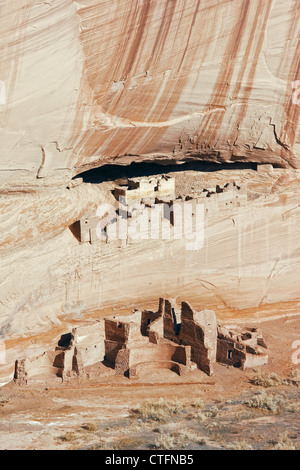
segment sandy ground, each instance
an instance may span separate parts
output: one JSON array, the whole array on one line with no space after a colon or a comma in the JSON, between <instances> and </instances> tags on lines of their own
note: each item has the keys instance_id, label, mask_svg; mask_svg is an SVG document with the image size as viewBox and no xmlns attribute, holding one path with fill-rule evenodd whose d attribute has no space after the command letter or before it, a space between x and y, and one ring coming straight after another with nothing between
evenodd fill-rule
<instances>
[{"instance_id":1,"label":"sandy ground","mask_svg":"<svg viewBox=\"0 0 300 470\"><path fill-rule=\"evenodd\" d=\"M285 384L265 389L250 383L256 372L252 370L243 371L216 364L214 376L209 377L200 371L194 371L183 378L170 371L147 370L143 375L134 380L113 376L104 377L98 382L77 381L63 385L59 379L49 382L36 382L29 386L20 387L12 383L0 389L0 449L78 449L82 448L119 449L176 448L237 448L249 446L253 448L269 448L281 442L296 448L300 443L300 415L298 406L300 401L299 386ZM261 369L264 374L275 373L287 378L300 369L300 365L293 364L292 355L296 350L292 348L293 343L300 339L300 325L299 316L263 321L259 324L269 347L269 364ZM166 404L176 402L178 411L166 420L151 420L140 416L136 410L150 399L156 403L163 398ZM289 405L274 411L253 409L248 405L260 390L276 400L280 396L282 402Z\"/></svg>"}]
</instances>

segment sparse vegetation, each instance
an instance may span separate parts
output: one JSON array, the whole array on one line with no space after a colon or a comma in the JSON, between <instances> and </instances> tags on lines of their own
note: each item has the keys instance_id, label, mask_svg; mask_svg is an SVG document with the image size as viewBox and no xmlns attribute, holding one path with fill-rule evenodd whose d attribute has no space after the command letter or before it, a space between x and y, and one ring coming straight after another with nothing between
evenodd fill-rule
<instances>
[{"instance_id":1,"label":"sparse vegetation","mask_svg":"<svg viewBox=\"0 0 300 470\"><path fill-rule=\"evenodd\" d=\"M290 380L292 383L293 384L297 386L300 386L300 369L295 370L292 374L291 373Z\"/></svg>"},{"instance_id":2,"label":"sparse vegetation","mask_svg":"<svg viewBox=\"0 0 300 470\"><path fill-rule=\"evenodd\" d=\"M258 416L258 411L278 416L285 412L294 411L293 399L297 398L295 390L288 388L283 392L278 393L262 390L250 395L246 395L248 401L245 401L245 396L230 402L225 399L217 404L205 403L199 398L189 404L184 405L176 401L162 399L146 401L134 410L130 420L118 421L111 427L107 428L104 423L86 422L80 428L82 440L80 444L80 435L75 436L74 433L68 433L60 438L62 442L69 443L69 448L81 447L87 442L89 449L102 450L128 450L154 448L162 450L191 449L204 447L211 448L252 451L256 449L285 450L296 450L298 439L297 434L293 443L290 436L283 434L270 440L268 430L263 426L261 435L251 431L246 433L245 430L250 420ZM100 441L98 440L100 428L104 429ZM277 431L280 435L280 427Z\"/></svg>"},{"instance_id":3,"label":"sparse vegetation","mask_svg":"<svg viewBox=\"0 0 300 470\"><path fill-rule=\"evenodd\" d=\"M184 448L188 446L188 445L192 443L196 443L198 445L204 445L207 443L206 442L203 438L199 438L199 435L194 430L190 429L184 429L174 433L174 437L176 438L179 448Z\"/></svg>"},{"instance_id":4,"label":"sparse vegetation","mask_svg":"<svg viewBox=\"0 0 300 470\"><path fill-rule=\"evenodd\" d=\"M113 444L109 445L106 441L102 440L101 439L98 443L93 445L94 446L89 447L89 450L115 450L115 448Z\"/></svg>"},{"instance_id":5,"label":"sparse vegetation","mask_svg":"<svg viewBox=\"0 0 300 470\"><path fill-rule=\"evenodd\" d=\"M155 446L157 449L166 450L172 450L176 448L175 441L176 443L174 436L173 436L169 434L162 434L160 435L159 435L155 442Z\"/></svg>"},{"instance_id":6,"label":"sparse vegetation","mask_svg":"<svg viewBox=\"0 0 300 470\"><path fill-rule=\"evenodd\" d=\"M195 401L197 402L192 403L192 407L196 409L194 413L190 413L187 417L188 420L196 419L200 421L201 422L207 421L208 419L215 418L220 414L220 407L213 405L209 407L205 407L204 401L200 400Z\"/></svg>"},{"instance_id":7,"label":"sparse vegetation","mask_svg":"<svg viewBox=\"0 0 300 470\"><path fill-rule=\"evenodd\" d=\"M88 432L97 432L98 430L98 426L94 423L86 423L82 425L82 429Z\"/></svg>"},{"instance_id":8,"label":"sparse vegetation","mask_svg":"<svg viewBox=\"0 0 300 470\"><path fill-rule=\"evenodd\" d=\"M255 376L250 379L250 382L255 385L260 387L267 388L276 387L282 385L286 385L288 384L287 380L283 377L275 373L266 373L259 371Z\"/></svg>"},{"instance_id":9,"label":"sparse vegetation","mask_svg":"<svg viewBox=\"0 0 300 470\"><path fill-rule=\"evenodd\" d=\"M237 442L228 445L225 447L229 450L249 451L253 450L253 446L251 444L244 440Z\"/></svg>"},{"instance_id":10,"label":"sparse vegetation","mask_svg":"<svg viewBox=\"0 0 300 470\"><path fill-rule=\"evenodd\" d=\"M271 449L274 450L280 450L284 451L291 450L297 450L297 448L294 444L289 437L287 433L285 433L281 435L276 443L275 443Z\"/></svg>"},{"instance_id":11,"label":"sparse vegetation","mask_svg":"<svg viewBox=\"0 0 300 470\"><path fill-rule=\"evenodd\" d=\"M208 417L206 413L202 411L197 411L194 416L195 418L201 422L202 422L206 421Z\"/></svg>"},{"instance_id":12,"label":"sparse vegetation","mask_svg":"<svg viewBox=\"0 0 300 470\"><path fill-rule=\"evenodd\" d=\"M281 394L268 394L263 391L257 393L254 398L247 402L246 403L250 408L254 408L265 412L269 412L273 414L279 414L283 412L295 412L295 405L291 404L287 398Z\"/></svg>"},{"instance_id":13,"label":"sparse vegetation","mask_svg":"<svg viewBox=\"0 0 300 470\"><path fill-rule=\"evenodd\" d=\"M132 437L127 437L121 439L117 442L114 445L114 450L133 450L137 449L143 445L144 443L145 442L141 439Z\"/></svg>"},{"instance_id":14,"label":"sparse vegetation","mask_svg":"<svg viewBox=\"0 0 300 470\"><path fill-rule=\"evenodd\" d=\"M206 440L203 438L198 441L196 441L197 444L201 446L207 445L206 444Z\"/></svg>"},{"instance_id":15,"label":"sparse vegetation","mask_svg":"<svg viewBox=\"0 0 300 470\"><path fill-rule=\"evenodd\" d=\"M204 401L200 398L197 399L193 402L192 407L200 409L203 409L204 407Z\"/></svg>"},{"instance_id":16,"label":"sparse vegetation","mask_svg":"<svg viewBox=\"0 0 300 470\"><path fill-rule=\"evenodd\" d=\"M59 441L60 440L63 442L70 442L70 443L75 441L77 437L75 433L73 432L68 432L64 435L59 437Z\"/></svg>"},{"instance_id":17,"label":"sparse vegetation","mask_svg":"<svg viewBox=\"0 0 300 470\"><path fill-rule=\"evenodd\" d=\"M175 401L165 401L162 397L158 402L152 401L148 401L144 403L135 411L139 419L145 420L156 421L168 421L183 408Z\"/></svg>"},{"instance_id":18,"label":"sparse vegetation","mask_svg":"<svg viewBox=\"0 0 300 470\"><path fill-rule=\"evenodd\" d=\"M206 413L207 416L211 418L215 418L219 415L220 411L220 410L215 404L213 407L212 405Z\"/></svg>"}]
</instances>

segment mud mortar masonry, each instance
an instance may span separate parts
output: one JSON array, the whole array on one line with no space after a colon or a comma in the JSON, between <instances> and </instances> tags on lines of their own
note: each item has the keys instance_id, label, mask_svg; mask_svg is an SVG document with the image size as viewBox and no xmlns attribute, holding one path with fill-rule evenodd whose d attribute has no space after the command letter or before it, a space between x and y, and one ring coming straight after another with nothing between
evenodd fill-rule
<instances>
[{"instance_id":1,"label":"mud mortar masonry","mask_svg":"<svg viewBox=\"0 0 300 470\"><path fill-rule=\"evenodd\" d=\"M267 347L260 331L254 327L242 331L237 328L230 330L218 324L215 314L212 310L195 311L188 303L183 302L180 310L172 301L160 298L158 311L136 311L131 315L123 317L111 317L100 320L88 326L73 328L71 333L67 333L62 336L55 351L48 351L36 357L16 361L15 372L15 382L22 386L34 378L49 377L56 375L66 381L77 376L88 378L105 375L107 368L114 369L115 373L133 378L146 369L161 368L169 369L181 375L198 368L209 375L213 375L213 366L216 361L227 365L244 368L261 366L268 363Z\"/></svg>"}]
</instances>

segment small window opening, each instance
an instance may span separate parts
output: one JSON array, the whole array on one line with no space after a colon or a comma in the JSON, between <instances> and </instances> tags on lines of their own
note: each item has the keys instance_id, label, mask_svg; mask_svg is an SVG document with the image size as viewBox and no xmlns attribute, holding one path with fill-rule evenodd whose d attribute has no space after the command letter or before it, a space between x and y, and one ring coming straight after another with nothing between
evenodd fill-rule
<instances>
[{"instance_id":1,"label":"small window opening","mask_svg":"<svg viewBox=\"0 0 300 470\"><path fill-rule=\"evenodd\" d=\"M174 331L176 336L179 336L181 328L181 323L177 323L177 320L175 310L172 306L172 309L173 325Z\"/></svg>"}]
</instances>

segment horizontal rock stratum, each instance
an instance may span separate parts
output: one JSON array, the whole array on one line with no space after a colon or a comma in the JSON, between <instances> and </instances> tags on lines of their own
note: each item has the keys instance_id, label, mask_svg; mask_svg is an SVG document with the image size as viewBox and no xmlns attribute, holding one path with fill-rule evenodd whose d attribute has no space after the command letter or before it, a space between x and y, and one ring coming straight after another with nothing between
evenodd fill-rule
<instances>
[{"instance_id":1,"label":"horizontal rock stratum","mask_svg":"<svg viewBox=\"0 0 300 470\"><path fill-rule=\"evenodd\" d=\"M7 179L12 171L12 182L18 178L16 170L28 176L74 175L90 167L112 162L126 163L131 160L175 160L192 158L225 161L269 162L284 167L300 168L298 83L300 72L299 14L300 4L298 0L132 0L56 0L45 2L30 0L11 0L0 4L1 53L0 58L0 149L0 176Z\"/></svg>"}]
</instances>

